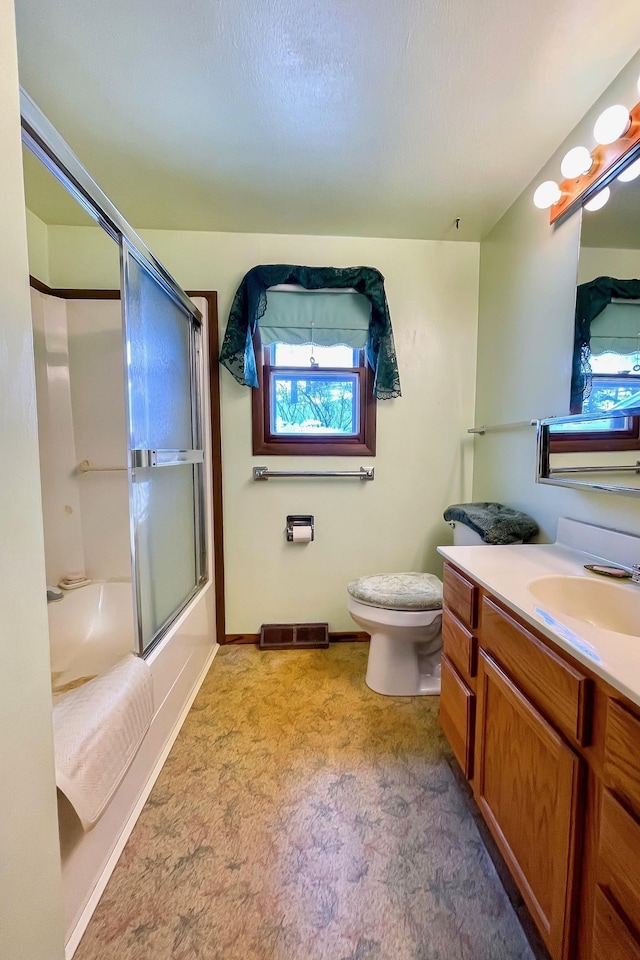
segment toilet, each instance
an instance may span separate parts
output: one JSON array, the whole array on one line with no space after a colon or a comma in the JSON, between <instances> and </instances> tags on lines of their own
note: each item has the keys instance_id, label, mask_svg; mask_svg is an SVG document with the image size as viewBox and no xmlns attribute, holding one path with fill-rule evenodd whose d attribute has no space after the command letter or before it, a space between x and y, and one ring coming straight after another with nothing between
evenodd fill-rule
<instances>
[{"instance_id":1,"label":"toilet","mask_svg":"<svg viewBox=\"0 0 640 960\"><path fill-rule=\"evenodd\" d=\"M440 662L442 647L442 584L438 577L430 574L412 572L364 577L348 583L348 609L352 619L371 637L365 682L375 692L389 696L436 695L440 693Z\"/></svg>"},{"instance_id":2,"label":"toilet","mask_svg":"<svg viewBox=\"0 0 640 960\"><path fill-rule=\"evenodd\" d=\"M430 574L412 572L363 577L348 584L348 609L352 619L371 637L365 682L375 692L390 696L440 695L440 662L442 650L442 584L438 577ZM484 542L478 533L459 521L451 521L454 545L480 545Z\"/></svg>"}]
</instances>

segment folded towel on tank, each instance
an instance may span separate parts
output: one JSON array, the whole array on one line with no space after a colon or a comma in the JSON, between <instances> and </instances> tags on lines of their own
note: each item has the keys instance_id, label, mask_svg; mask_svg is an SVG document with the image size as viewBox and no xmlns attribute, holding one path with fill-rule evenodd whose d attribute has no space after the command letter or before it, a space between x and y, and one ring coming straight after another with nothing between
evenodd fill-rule
<instances>
[{"instance_id":1,"label":"folded towel on tank","mask_svg":"<svg viewBox=\"0 0 640 960\"><path fill-rule=\"evenodd\" d=\"M56 784L72 805L86 832L95 825L113 796L142 742L154 715L153 682L150 667L141 659L131 654L102 675L69 692L55 703L53 709L53 726Z\"/></svg>"},{"instance_id":2,"label":"folded towel on tank","mask_svg":"<svg viewBox=\"0 0 640 960\"><path fill-rule=\"evenodd\" d=\"M474 502L450 505L443 514L445 520L463 523L480 535L483 541L488 544L509 544L529 540L538 533L539 527L535 520L525 513L496 502Z\"/></svg>"}]
</instances>

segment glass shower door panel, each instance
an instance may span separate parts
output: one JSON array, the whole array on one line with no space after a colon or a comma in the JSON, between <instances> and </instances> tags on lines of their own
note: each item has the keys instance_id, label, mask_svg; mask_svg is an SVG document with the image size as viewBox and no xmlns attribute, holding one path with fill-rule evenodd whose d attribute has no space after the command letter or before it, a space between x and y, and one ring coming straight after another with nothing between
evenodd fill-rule
<instances>
[{"instance_id":1,"label":"glass shower door panel","mask_svg":"<svg viewBox=\"0 0 640 960\"><path fill-rule=\"evenodd\" d=\"M124 294L128 373L130 444L133 470L131 487L132 539L136 578L136 600L140 649L143 653L195 592L201 579L198 524L203 507L200 501L202 462L179 462L190 457L201 461L198 399L194 395L193 318L128 250L124 249Z\"/></svg>"},{"instance_id":2,"label":"glass shower door panel","mask_svg":"<svg viewBox=\"0 0 640 960\"><path fill-rule=\"evenodd\" d=\"M188 449L192 447L191 363L190 352L190 317L130 253L128 259L127 321L131 441L132 449Z\"/></svg>"},{"instance_id":3,"label":"glass shower door panel","mask_svg":"<svg viewBox=\"0 0 640 960\"><path fill-rule=\"evenodd\" d=\"M142 629L143 649L149 644L159 629L171 619L172 615L194 591L197 582L196 555L194 547L194 466L189 464L158 469L137 469L133 490L136 521L136 556L137 574L140 588L138 594L138 617Z\"/></svg>"}]
</instances>

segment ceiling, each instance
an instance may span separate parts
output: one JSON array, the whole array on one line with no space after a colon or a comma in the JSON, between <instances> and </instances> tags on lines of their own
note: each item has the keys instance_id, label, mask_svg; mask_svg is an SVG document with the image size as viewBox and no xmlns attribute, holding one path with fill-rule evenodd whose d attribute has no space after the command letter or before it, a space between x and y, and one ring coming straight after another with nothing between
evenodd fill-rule
<instances>
[{"instance_id":1,"label":"ceiling","mask_svg":"<svg viewBox=\"0 0 640 960\"><path fill-rule=\"evenodd\" d=\"M15 0L21 83L67 140L98 183L136 229L150 228L478 240L492 227L640 46L640 4L635 0L456 0L184 0L176 4L153 0ZM47 222L75 223L75 204L50 198L46 179L30 170L27 185L29 206Z\"/></svg>"}]
</instances>

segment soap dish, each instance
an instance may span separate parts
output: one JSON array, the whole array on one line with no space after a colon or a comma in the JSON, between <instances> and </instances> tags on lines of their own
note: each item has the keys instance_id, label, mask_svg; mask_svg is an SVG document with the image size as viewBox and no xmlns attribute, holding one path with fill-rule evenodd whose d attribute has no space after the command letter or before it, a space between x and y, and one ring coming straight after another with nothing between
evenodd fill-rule
<instances>
[{"instance_id":1,"label":"soap dish","mask_svg":"<svg viewBox=\"0 0 640 960\"><path fill-rule=\"evenodd\" d=\"M67 591L78 589L91 584L92 580L88 578L84 578L77 580L67 580L63 578L58 584L61 589Z\"/></svg>"}]
</instances>

